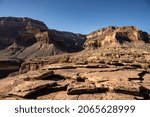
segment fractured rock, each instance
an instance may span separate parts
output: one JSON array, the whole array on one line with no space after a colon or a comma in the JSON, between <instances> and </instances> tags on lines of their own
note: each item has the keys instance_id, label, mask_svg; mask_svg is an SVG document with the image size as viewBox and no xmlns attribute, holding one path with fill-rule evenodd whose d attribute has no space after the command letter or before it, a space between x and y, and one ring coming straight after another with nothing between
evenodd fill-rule
<instances>
[{"instance_id":1,"label":"fractured rock","mask_svg":"<svg viewBox=\"0 0 150 117\"><path fill-rule=\"evenodd\" d=\"M139 87L141 87L137 84L136 84L129 82L119 82L114 86L114 90L113 88L114 92L119 93L133 95L137 96L135 95L139 96L140 95L140 91Z\"/></svg>"},{"instance_id":2,"label":"fractured rock","mask_svg":"<svg viewBox=\"0 0 150 117\"><path fill-rule=\"evenodd\" d=\"M107 92L104 96L103 94L102 100L128 100L126 99L130 100L134 100L137 98L135 96L126 94L118 93ZM139 96L138 98L140 98Z\"/></svg>"},{"instance_id":3,"label":"fractured rock","mask_svg":"<svg viewBox=\"0 0 150 117\"><path fill-rule=\"evenodd\" d=\"M109 79L108 78L100 77L89 77L86 81L90 83L99 83L109 81Z\"/></svg>"},{"instance_id":4,"label":"fractured rock","mask_svg":"<svg viewBox=\"0 0 150 117\"><path fill-rule=\"evenodd\" d=\"M78 94L85 94L90 93L88 94L96 93L101 92L99 93L105 92L109 89L106 89L108 88L102 87L97 88L94 84L90 84L83 82L73 82L71 83L70 83L67 89L67 94L71 95Z\"/></svg>"},{"instance_id":5,"label":"fractured rock","mask_svg":"<svg viewBox=\"0 0 150 117\"><path fill-rule=\"evenodd\" d=\"M35 81L26 81L18 85L12 89L9 93L11 95L15 95L21 97L25 97L32 94L37 91L45 88L49 86L53 86L56 85L56 82L52 81L46 81L39 80Z\"/></svg>"},{"instance_id":6,"label":"fractured rock","mask_svg":"<svg viewBox=\"0 0 150 117\"><path fill-rule=\"evenodd\" d=\"M101 100L105 94L106 93L96 93L92 94L83 94L79 95L79 96L78 100Z\"/></svg>"},{"instance_id":7,"label":"fractured rock","mask_svg":"<svg viewBox=\"0 0 150 117\"><path fill-rule=\"evenodd\" d=\"M44 69L52 70L61 69L72 69L77 67L73 64L50 64L52 65L48 65L43 68Z\"/></svg>"},{"instance_id":8,"label":"fractured rock","mask_svg":"<svg viewBox=\"0 0 150 117\"><path fill-rule=\"evenodd\" d=\"M66 98L66 100L78 100L79 96L80 95L67 95Z\"/></svg>"},{"instance_id":9,"label":"fractured rock","mask_svg":"<svg viewBox=\"0 0 150 117\"><path fill-rule=\"evenodd\" d=\"M67 95L66 91L61 91L57 93L54 98L56 100L65 100L67 96Z\"/></svg>"},{"instance_id":10,"label":"fractured rock","mask_svg":"<svg viewBox=\"0 0 150 117\"><path fill-rule=\"evenodd\" d=\"M40 79L38 80L43 79L45 79L53 75L55 73L53 71L47 70L37 70L33 71L30 71L24 74L22 74L18 76L20 79L29 80L33 80L38 79L36 80Z\"/></svg>"},{"instance_id":11,"label":"fractured rock","mask_svg":"<svg viewBox=\"0 0 150 117\"><path fill-rule=\"evenodd\" d=\"M67 89L67 94L71 95L72 94L79 94L88 93L92 93L96 92L96 88L95 85L91 84L84 83L78 82L73 82L71 83L70 83Z\"/></svg>"},{"instance_id":12,"label":"fractured rock","mask_svg":"<svg viewBox=\"0 0 150 117\"><path fill-rule=\"evenodd\" d=\"M67 89L67 87L71 81L69 80L64 80L62 81L57 81L57 84L54 86L50 86L46 88L50 90L53 92L62 91L66 91Z\"/></svg>"}]
</instances>

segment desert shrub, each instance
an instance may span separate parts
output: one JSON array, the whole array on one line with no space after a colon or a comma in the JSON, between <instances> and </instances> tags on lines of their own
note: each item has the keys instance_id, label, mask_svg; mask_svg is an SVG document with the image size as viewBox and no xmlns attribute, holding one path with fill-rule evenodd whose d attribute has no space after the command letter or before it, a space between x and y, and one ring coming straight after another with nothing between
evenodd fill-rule
<instances>
[{"instance_id":1,"label":"desert shrub","mask_svg":"<svg viewBox=\"0 0 150 117\"><path fill-rule=\"evenodd\" d=\"M147 70L150 66L148 63L144 63L146 64L141 64L141 68L145 70Z\"/></svg>"},{"instance_id":2,"label":"desert shrub","mask_svg":"<svg viewBox=\"0 0 150 117\"><path fill-rule=\"evenodd\" d=\"M69 61L69 56L63 56L59 58L59 62L61 63L65 63Z\"/></svg>"}]
</instances>

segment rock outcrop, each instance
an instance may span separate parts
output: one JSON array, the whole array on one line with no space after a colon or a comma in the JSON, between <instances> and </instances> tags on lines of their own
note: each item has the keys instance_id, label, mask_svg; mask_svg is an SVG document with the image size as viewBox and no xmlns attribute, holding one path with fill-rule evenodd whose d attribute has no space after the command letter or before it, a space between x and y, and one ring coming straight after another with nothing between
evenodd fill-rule
<instances>
[{"instance_id":1,"label":"rock outcrop","mask_svg":"<svg viewBox=\"0 0 150 117\"><path fill-rule=\"evenodd\" d=\"M70 32L66 32L49 29L47 27L43 22L27 18L2 17L0 20L0 82L0 99L29 99L70 100L85 100L130 99L150 99L150 38L148 33L144 32L133 26L115 27L110 27L101 29L88 35L75 34Z\"/></svg>"},{"instance_id":2,"label":"rock outcrop","mask_svg":"<svg viewBox=\"0 0 150 117\"><path fill-rule=\"evenodd\" d=\"M86 36L87 38L87 40L84 45L85 48L94 48L101 47L105 45L119 44L120 46L120 44L124 44L129 42L133 42L135 43L141 41L141 42L150 43L150 39L148 33L142 31L137 28L138 27L130 26L119 27L109 26L111 27L103 28L92 33Z\"/></svg>"},{"instance_id":3,"label":"rock outcrop","mask_svg":"<svg viewBox=\"0 0 150 117\"><path fill-rule=\"evenodd\" d=\"M47 31L48 29L46 25L42 22L35 20L33 20L29 18L23 18L7 17L0 17L0 44L1 42L0 47L1 50L7 47L13 45L16 40L19 35L21 35L26 32L26 33L30 33L28 34L31 35L33 34L28 32L34 30L37 31ZM30 39L30 43L32 43L32 41L35 41L33 37L31 41ZM26 41L25 39L24 41Z\"/></svg>"},{"instance_id":4,"label":"rock outcrop","mask_svg":"<svg viewBox=\"0 0 150 117\"><path fill-rule=\"evenodd\" d=\"M17 57L23 59L29 59L38 57L43 56L47 56L59 54L67 52L75 52L79 51L83 49L82 47L85 40L85 36L80 34L76 34L68 32L63 32L55 30L49 30L45 24L43 22L35 20L28 18L23 18L5 17L1 17L0 20L0 54L3 56L10 56Z\"/></svg>"},{"instance_id":5,"label":"rock outcrop","mask_svg":"<svg viewBox=\"0 0 150 117\"><path fill-rule=\"evenodd\" d=\"M3 79L0 83L0 98L3 99L64 99L74 99L78 100L83 99L93 99L91 100L98 99L148 99L150 98L149 93L150 95L150 84L149 86L150 81L149 74L145 75L145 80L141 83L137 75L138 74L143 70L139 69L137 70L133 69L129 69L109 68L102 68L104 69L99 68L95 69L91 68L87 68L79 66L76 66L76 69L72 67L65 67L61 66L57 67L53 67L47 66L47 69L45 67L38 70L27 72L27 73L14 76ZM127 79L130 79L128 78L137 79L132 81ZM70 64L69 66L75 66ZM47 70L50 68L51 68L51 70ZM58 66L57 63L56 66Z\"/></svg>"}]
</instances>

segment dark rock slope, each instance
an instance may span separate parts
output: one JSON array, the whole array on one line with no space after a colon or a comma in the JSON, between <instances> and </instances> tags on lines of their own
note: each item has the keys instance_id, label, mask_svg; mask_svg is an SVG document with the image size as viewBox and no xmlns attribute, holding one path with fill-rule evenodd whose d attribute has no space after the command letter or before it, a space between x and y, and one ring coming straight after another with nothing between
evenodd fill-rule
<instances>
[{"instance_id":1,"label":"dark rock slope","mask_svg":"<svg viewBox=\"0 0 150 117\"><path fill-rule=\"evenodd\" d=\"M1 17L0 20L0 52L1 56L8 56L15 57L23 59L29 59L37 57L53 55L62 53L67 52L76 52L82 50L82 46L85 40L85 36L84 36L80 34L76 34L68 32L62 32L55 30L49 30L45 24L43 22L35 20L28 18L23 18L5 17Z\"/></svg>"}]
</instances>

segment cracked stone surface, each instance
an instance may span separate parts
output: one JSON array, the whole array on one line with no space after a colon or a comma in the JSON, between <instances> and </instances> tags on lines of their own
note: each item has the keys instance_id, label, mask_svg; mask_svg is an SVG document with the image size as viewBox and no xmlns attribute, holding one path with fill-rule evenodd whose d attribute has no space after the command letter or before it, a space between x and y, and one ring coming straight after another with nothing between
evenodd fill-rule
<instances>
[{"instance_id":1,"label":"cracked stone surface","mask_svg":"<svg viewBox=\"0 0 150 117\"><path fill-rule=\"evenodd\" d=\"M132 69L126 70L115 68L83 68L79 67L75 68L75 69L71 67L69 68L64 68L64 67L61 69L53 69L49 70L45 69L45 71L43 68L38 70L28 72L24 74L14 76L6 78L1 80L0 85L0 98L3 99L29 99L52 100L96 100L123 99L133 99L131 100L140 99L145 99L145 92L148 92L150 89L150 74L146 74L144 77L145 80L142 83L138 78L138 73L142 72L142 69ZM132 78L137 79L135 80L129 80L127 79ZM26 77L26 76L28 75L28 81ZM31 74L34 74L33 77ZM29 76L31 75L31 79Z\"/></svg>"}]
</instances>

